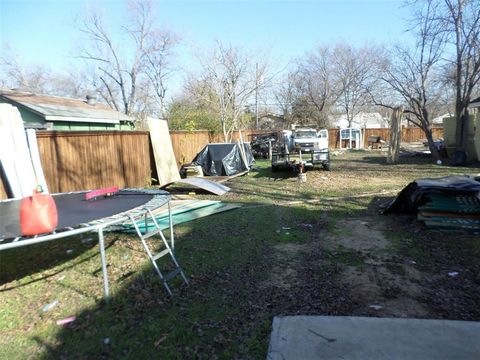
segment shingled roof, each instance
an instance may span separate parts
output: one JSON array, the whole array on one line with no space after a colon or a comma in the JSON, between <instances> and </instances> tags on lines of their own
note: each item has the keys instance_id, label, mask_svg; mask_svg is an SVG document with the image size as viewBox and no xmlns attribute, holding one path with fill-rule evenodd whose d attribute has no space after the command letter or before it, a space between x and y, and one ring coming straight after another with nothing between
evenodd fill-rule
<instances>
[{"instance_id":1,"label":"shingled roof","mask_svg":"<svg viewBox=\"0 0 480 360\"><path fill-rule=\"evenodd\" d=\"M10 103L15 106L20 106L25 108L42 117L47 121L85 122L106 123L112 123L116 124L122 121L130 122L134 120L126 115L110 108L108 105L96 102L90 104L86 100L44 95L8 90L0 90L0 99Z\"/></svg>"}]
</instances>

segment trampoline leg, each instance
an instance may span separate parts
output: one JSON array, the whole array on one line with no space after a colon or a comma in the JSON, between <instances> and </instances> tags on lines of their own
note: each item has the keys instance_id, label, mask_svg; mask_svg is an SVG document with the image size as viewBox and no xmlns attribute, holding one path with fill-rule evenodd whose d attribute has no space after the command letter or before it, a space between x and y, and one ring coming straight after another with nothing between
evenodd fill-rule
<instances>
[{"instance_id":1,"label":"trampoline leg","mask_svg":"<svg viewBox=\"0 0 480 360\"><path fill-rule=\"evenodd\" d=\"M109 299L109 290L108 277L106 259L105 255L105 251L104 238L103 229L99 229L98 231L98 235L100 250L101 260L102 264L102 268L104 287L104 298L107 303Z\"/></svg>"},{"instance_id":2,"label":"trampoline leg","mask_svg":"<svg viewBox=\"0 0 480 360\"><path fill-rule=\"evenodd\" d=\"M168 205L169 220L170 234L170 238L171 244L170 246L172 250L172 252L175 252L174 241L173 221L173 220L171 208L171 203L169 198Z\"/></svg>"}]
</instances>

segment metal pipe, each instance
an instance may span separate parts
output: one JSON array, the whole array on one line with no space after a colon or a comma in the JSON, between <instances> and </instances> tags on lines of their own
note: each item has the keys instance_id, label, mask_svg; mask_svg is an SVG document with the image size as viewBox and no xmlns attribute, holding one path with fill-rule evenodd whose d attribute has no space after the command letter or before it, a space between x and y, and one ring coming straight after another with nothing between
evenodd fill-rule
<instances>
[{"instance_id":1,"label":"metal pipe","mask_svg":"<svg viewBox=\"0 0 480 360\"><path fill-rule=\"evenodd\" d=\"M170 246L173 253L175 252L174 236L173 225L173 218L171 208L170 196L169 198L168 203L169 222L170 234L171 246Z\"/></svg>"},{"instance_id":2,"label":"metal pipe","mask_svg":"<svg viewBox=\"0 0 480 360\"><path fill-rule=\"evenodd\" d=\"M103 278L104 286L104 297L106 302L108 302L109 298L109 289L108 276L106 259L105 252L105 250L103 228L99 228L98 231L98 236L100 251L102 267Z\"/></svg>"}]
</instances>

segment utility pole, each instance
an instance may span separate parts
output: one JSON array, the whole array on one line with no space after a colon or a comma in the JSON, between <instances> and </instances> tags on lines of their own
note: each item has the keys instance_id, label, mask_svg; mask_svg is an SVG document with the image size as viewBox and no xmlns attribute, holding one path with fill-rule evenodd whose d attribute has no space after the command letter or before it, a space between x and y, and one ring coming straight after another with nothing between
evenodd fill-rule
<instances>
[{"instance_id":1,"label":"utility pole","mask_svg":"<svg viewBox=\"0 0 480 360\"><path fill-rule=\"evenodd\" d=\"M255 66L255 108L256 124L256 128L258 131L259 127L259 123L258 106L258 84L259 86L258 79L258 63L256 63Z\"/></svg>"}]
</instances>

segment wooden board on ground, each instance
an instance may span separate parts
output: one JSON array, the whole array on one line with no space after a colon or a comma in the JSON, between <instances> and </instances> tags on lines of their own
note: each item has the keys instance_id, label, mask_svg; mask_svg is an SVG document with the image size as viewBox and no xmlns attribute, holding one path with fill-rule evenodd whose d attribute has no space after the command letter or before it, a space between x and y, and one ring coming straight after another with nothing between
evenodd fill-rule
<instances>
[{"instance_id":1,"label":"wooden board on ground","mask_svg":"<svg viewBox=\"0 0 480 360\"><path fill-rule=\"evenodd\" d=\"M164 185L160 187L163 189L174 183L177 184L184 184L200 188L204 190L219 196L224 194L230 190L230 188L226 186L216 182L208 180L204 178L188 178L184 179L180 179Z\"/></svg>"},{"instance_id":2,"label":"wooden board on ground","mask_svg":"<svg viewBox=\"0 0 480 360\"><path fill-rule=\"evenodd\" d=\"M238 177L245 175L246 174L250 172L247 170L237 174L229 176L209 176L208 178L209 180L214 181L218 183L223 183L235 178Z\"/></svg>"},{"instance_id":3,"label":"wooden board on ground","mask_svg":"<svg viewBox=\"0 0 480 360\"><path fill-rule=\"evenodd\" d=\"M180 179L180 175L177 166L172 144L169 133L168 125L167 121L158 119L148 118L147 120L153 149L159 184L162 186L172 183Z\"/></svg>"},{"instance_id":4,"label":"wooden board on ground","mask_svg":"<svg viewBox=\"0 0 480 360\"><path fill-rule=\"evenodd\" d=\"M7 179L8 186L14 198L20 198L30 196L37 185L28 146L22 118L17 108L7 104L0 104L0 160Z\"/></svg>"}]
</instances>

